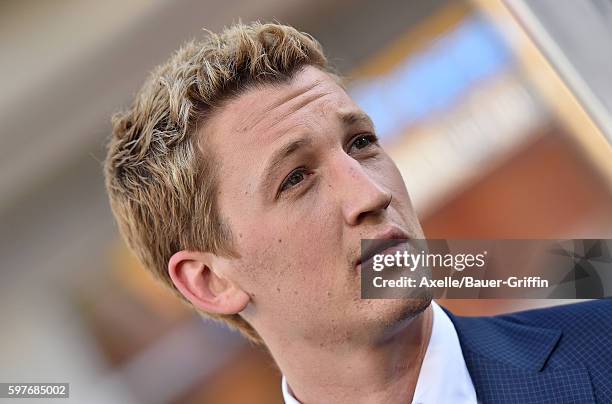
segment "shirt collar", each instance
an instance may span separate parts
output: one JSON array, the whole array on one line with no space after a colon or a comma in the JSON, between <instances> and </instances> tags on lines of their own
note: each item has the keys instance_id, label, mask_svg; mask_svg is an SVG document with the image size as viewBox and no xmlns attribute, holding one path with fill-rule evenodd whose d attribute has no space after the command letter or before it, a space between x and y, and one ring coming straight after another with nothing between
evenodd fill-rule
<instances>
[{"instance_id":1,"label":"shirt collar","mask_svg":"<svg viewBox=\"0 0 612 404\"><path fill-rule=\"evenodd\" d=\"M284 378L284 374L282 377L282 391L283 397L285 404L301 404L295 398L292 394L289 387L285 377Z\"/></svg>"},{"instance_id":2,"label":"shirt collar","mask_svg":"<svg viewBox=\"0 0 612 404\"><path fill-rule=\"evenodd\" d=\"M463 356L457 332L448 316L435 301L432 301L433 315L433 323L431 336L419 375L413 398L413 403L476 403L476 393Z\"/></svg>"}]
</instances>

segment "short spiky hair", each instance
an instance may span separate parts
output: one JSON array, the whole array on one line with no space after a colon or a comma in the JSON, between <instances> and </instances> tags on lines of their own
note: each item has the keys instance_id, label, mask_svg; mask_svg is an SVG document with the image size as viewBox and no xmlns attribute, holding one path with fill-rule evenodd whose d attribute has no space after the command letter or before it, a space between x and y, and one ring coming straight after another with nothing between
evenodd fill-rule
<instances>
[{"instance_id":1,"label":"short spiky hair","mask_svg":"<svg viewBox=\"0 0 612 404\"><path fill-rule=\"evenodd\" d=\"M287 82L302 66L311 65L332 73L318 41L290 26L256 23L248 25L236 24L217 34L209 33L204 41L187 43L164 64L152 73L127 111L115 115L112 120L113 129L105 165L106 185L112 208L123 236L144 266L175 291L167 270L168 261L174 253L184 249L212 252L218 254L233 255L231 230L224 224L219 216L215 198L218 176L213 163L216 156L196 129L206 124L207 117L224 103L256 85ZM211 315L214 319L224 321L253 340L262 341L254 329L239 315Z\"/></svg>"}]
</instances>

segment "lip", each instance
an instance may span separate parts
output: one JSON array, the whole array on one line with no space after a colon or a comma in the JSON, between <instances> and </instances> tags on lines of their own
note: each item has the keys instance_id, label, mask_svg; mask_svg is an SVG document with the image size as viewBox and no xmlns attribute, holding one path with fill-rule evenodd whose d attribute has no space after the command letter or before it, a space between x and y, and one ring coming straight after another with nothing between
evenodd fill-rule
<instances>
[{"instance_id":1,"label":"lip","mask_svg":"<svg viewBox=\"0 0 612 404\"><path fill-rule=\"evenodd\" d=\"M410 239L407 233L397 227L391 227L371 238L365 239L373 241L366 247L365 251L362 251L355 263L355 267L359 267L363 261L368 261L375 255L405 242Z\"/></svg>"}]
</instances>

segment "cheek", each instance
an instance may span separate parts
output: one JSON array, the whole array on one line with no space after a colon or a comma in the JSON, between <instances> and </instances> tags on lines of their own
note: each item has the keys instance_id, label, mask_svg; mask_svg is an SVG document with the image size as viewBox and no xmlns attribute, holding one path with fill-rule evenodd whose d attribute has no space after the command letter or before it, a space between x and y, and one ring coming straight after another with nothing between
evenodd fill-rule
<instances>
[{"instance_id":1,"label":"cheek","mask_svg":"<svg viewBox=\"0 0 612 404\"><path fill-rule=\"evenodd\" d=\"M259 218L239 228L238 232L243 235L237 237L238 249L242 258L241 277L246 280L245 286L248 291L250 286L254 293L270 294L289 293L295 295L311 294L328 283L334 267L338 266L338 261L341 256L341 228L336 225L328 206L323 206L324 198L318 197L312 203L294 204L290 212L283 210L282 215L261 214L253 217Z\"/></svg>"}]
</instances>

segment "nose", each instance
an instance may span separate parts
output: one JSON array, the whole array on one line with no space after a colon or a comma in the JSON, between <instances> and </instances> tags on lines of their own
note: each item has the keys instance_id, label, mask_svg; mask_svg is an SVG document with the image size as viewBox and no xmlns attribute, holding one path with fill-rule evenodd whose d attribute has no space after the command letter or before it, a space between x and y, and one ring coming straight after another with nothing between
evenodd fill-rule
<instances>
[{"instance_id":1,"label":"nose","mask_svg":"<svg viewBox=\"0 0 612 404\"><path fill-rule=\"evenodd\" d=\"M379 184L375 177L356 160L350 158L345 161L344 167L342 167L340 177L342 197L342 208L345 221L352 226L358 225L364 222L368 217L379 215L387 209L391 202L392 198L392 194Z\"/></svg>"}]
</instances>

